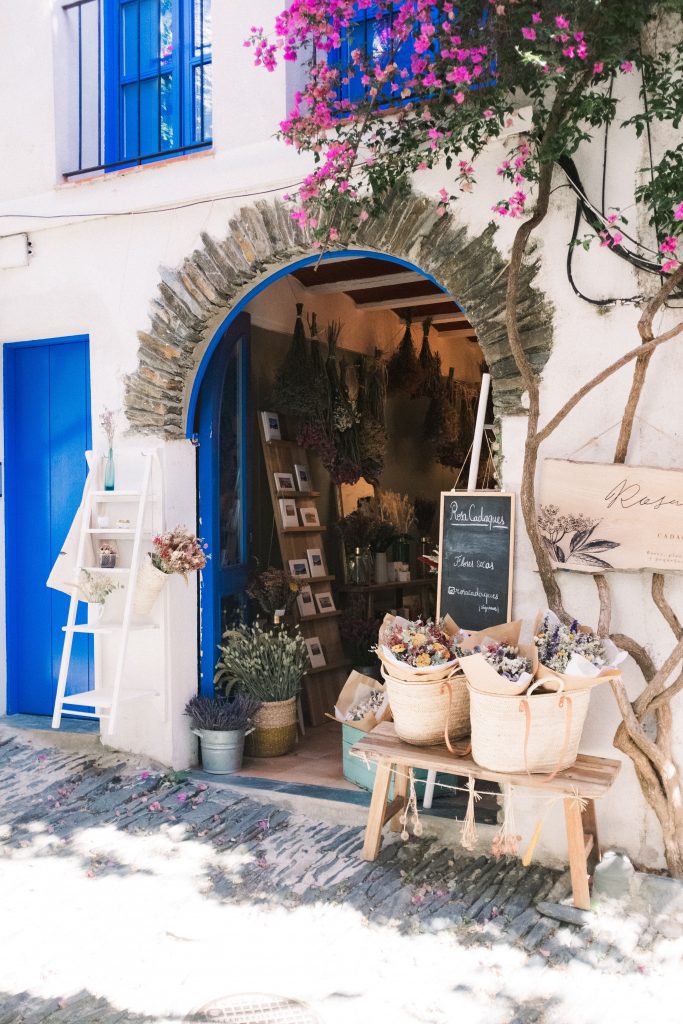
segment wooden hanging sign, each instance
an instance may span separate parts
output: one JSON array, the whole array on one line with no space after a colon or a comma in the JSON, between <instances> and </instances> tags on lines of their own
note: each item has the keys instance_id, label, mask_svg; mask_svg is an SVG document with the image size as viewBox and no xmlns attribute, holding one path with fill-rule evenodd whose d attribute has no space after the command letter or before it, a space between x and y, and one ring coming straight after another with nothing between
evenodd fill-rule
<instances>
[{"instance_id":1,"label":"wooden hanging sign","mask_svg":"<svg viewBox=\"0 0 683 1024\"><path fill-rule=\"evenodd\" d=\"M514 535L515 494L509 492L489 491L447 491L440 495L439 562L437 592L437 618L449 614L460 627L471 630L478 630L509 621L511 617Z\"/></svg>"},{"instance_id":2,"label":"wooden hanging sign","mask_svg":"<svg viewBox=\"0 0 683 1024\"><path fill-rule=\"evenodd\" d=\"M543 461L538 522L547 548L556 567L579 572L600 572L612 570L674 572L683 572L683 471L617 464L601 464L550 459Z\"/></svg>"}]
</instances>

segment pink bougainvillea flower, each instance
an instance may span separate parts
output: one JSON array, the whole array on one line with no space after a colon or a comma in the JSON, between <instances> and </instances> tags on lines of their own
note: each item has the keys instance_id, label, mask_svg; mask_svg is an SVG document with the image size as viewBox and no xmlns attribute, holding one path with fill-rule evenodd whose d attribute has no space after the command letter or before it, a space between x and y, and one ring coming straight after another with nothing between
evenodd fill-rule
<instances>
[{"instance_id":1,"label":"pink bougainvillea flower","mask_svg":"<svg viewBox=\"0 0 683 1024\"><path fill-rule=\"evenodd\" d=\"M483 112L483 116L485 120L491 120L494 116L494 111L490 109L488 109ZM682 209L683 208L683 204L681 204Z\"/></svg>"},{"instance_id":2,"label":"pink bougainvillea flower","mask_svg":"<svg viewBox=\"0 0 683 1024\"><path fill-rule=\"evenodd\" d=\"M532 21L534 24L538 24L542 22L542 17L540 13L535 11L532 15Z\"/></svg>"},{"instance_id":3,"label":"pink bougainvillea flower","mask_svg":"<svg viewBox=\"0 0 683 1024\"><path fill-rule=\"evenodd\" d=\"M439 189L439 195L442 203L448 202L449 198L449 192L444 188Z\"/></svg>"},{"instance_id":4,"label":"pink bougainvillea flower","mask_svg":"<svg viewBox=\"0 0 683 1024\"><path fill-rule=\"evenodd\" d=\"M269 829L269 821L266 819L262 819L257 822L259 829L264 830L264 831Z\"/></svg>"},{"instance_id":5,"label":"pink bougainvillea flower","mask_svg":"<svg viewBox=\"0 0 683 1024\"><path fill-rule=\"evenodd\" d=\"M673 216L675 220L683 220L683 201L679 205L674 208Z\"/></svg>"},{"instance_id":6,"label":"pink bougainvillea flower","mask_svg":"<svg viewBox=\"0 0 683 1024\"><path fill-rule=\"evenodd\" d=\"M678 261L674 259L672 259L663 263L661 269L664 272L669 272L677 269L680 265Z\"/></svg>"},{"instance_id":7,"label":"pink bougainvillea flower","mask_svg":"<svg viewBox=\"0 0 683 1024\"><path fill-rule=\"evenodd\" d=\"M361 211L359 215L359 221L362 223L368 220L369 218L369 214L367 210L361 210Z\"/></svg>"},{"instance_id":8,"label":"pink bougainvillea flower","mask_svg":"<svg viewBox=\"0 0 683 1024\"><path fill-rule=\"evenodd\" d=\"M596 62L593 66L593 73L597 75L601 74L603 72L604 66L603 62Z\"/></svg>"},{"instance_id":9,"label":"pink bougainvillea flower","mask_svg":"<svg viewBox=\"0 0 683 1024\"><path fill-rule=\"evenodd\" d=\"M675 252L678 244L678 240L673 236L667 236L661 243L659 247L661 252L664 253Z\"/></svg>"},{"instance_id":10,"label":"pink bougainvillea flower","mask_svg":"<svg viewBox=\"0 0 683 1024\"><path fill-rule=\"evenodd\" d=\"M523 36L526 40L533 41L537 38L536 32L533 28L529 27L522 27L521 32Z\"/></svg>"},{"instance_id":11,"label":"pink bougainvillea flower","mask_svg":"<svg viewBox=\"0 0 683 1024\"><path fill-rule=\"evenodd\" d=\"M148 809L153 812L158 812L162 810L161 804L157 801L153 801L148 805Z\"/></svg>"},{"instance_id":12,"label":"pink bougainvillea flower","mask_svg":"<svg viewBox=\"0 0 683 1024\"><path fill-rule=\"evenodd\" d=\"M563 29L569 29L570 24L567 18L562 15L558 15L555 19L555 23L558 28Z\"/></svg>"},{"instance_id":13,"label":"pink bougainvillea flower","mask_svg":"<svg viewBox=\"0 0 683 1024\"><path fill-rule=\"evenodd\" d=\"M188 794L184 792L181 792L176 795L176 798L179 803L183 803L186 802L188 798Z\"/></svg>"},{"instance_id":14,"label":"pink bougainvillea flower","mask_svg":"<svg viewBox=\"0 0 683 1024\"><path fill-rule=\"evenodd\" d=\"M138 779L141 781L147 780L151 777L151 773L148 771L144 771L139 774Z\"/></svg>"},{"instance_id":15,"label":"pink bougainvillea flower","mask_svg":"<svg viewBox=\"0 0 683 1024\"><path fill-rule=\"evenodd\" d=\"M620 70L625 74L631 73L633 70L633 66L632 62L628 61L624 61L620 66Z\"/></svg>"},{"instance_id":16,"label":"pink bougainvillea flower","mask_svg":"<svg viewBox=\"0 0 683 1024\"><path fill-rule=\"evenodd\" d=\"M455 94L454 99L456 103L461 104L463 103L465 99L465 94L460 91Z\"/></svg>"}]
</instances>

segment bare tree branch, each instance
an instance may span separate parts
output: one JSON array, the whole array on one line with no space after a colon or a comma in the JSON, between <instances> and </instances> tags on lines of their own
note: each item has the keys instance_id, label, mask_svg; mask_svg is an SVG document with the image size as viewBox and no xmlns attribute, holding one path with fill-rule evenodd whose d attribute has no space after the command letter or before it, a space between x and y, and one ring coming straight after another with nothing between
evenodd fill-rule
<instances>
[{"instance_id":1,"label":"bare tree branch","mask_svg":"<svg viewBox=\"0 0 683 1024\"><path fill-rule=\"evenodd\" d=\"M683 333L683 322L647 344L633 349L599 373L575 393L555 415L534 437L528 444L532 444L536 449L551 434L585 396L605 381L616 372L638 357L654 352L658 347L679 334Z\"/></svg>"},{"instance_id":2,"label":"bare tree branch","mask_svg":"<svg viewBox=\"0 0 683 1024\"><path fill-rule=\"evenodd\" d=\"M610 628L611 616L611 593L607 577L603 574L594 574L594 578L598 592L600 604L600 608L597 632L599 637L608 637Z\"/></svg>"}]
</instances>

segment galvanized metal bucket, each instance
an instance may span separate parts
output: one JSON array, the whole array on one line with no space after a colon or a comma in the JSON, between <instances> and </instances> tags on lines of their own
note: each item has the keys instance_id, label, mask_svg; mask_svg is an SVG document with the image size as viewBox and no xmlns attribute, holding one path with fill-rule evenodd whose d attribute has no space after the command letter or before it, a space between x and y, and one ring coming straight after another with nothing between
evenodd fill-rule
<instances>
[{"instance_id":1,"label":"galvanized metal bucket","mask_svg":"<svg viewBox=\"0 0 683 1024\"><path fill-rule=\"evenodd\" d=\"M245 737L247 733L254 730L233 730L225 731L192 729L193 733L199 737L201 744L202 767L207 773L216 774L231 774L240 770L242 766Z\"/></svg>"}]
</instances>

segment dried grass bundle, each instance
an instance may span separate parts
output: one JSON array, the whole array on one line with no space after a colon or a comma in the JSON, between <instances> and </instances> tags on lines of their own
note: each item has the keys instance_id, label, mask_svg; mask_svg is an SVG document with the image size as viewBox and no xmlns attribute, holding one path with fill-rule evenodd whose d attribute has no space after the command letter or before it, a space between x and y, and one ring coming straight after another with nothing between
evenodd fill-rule
<instances>
[{"instance_id":1,"label":"dried grass bundle","mask_svg":"<svg viewBox=\"0 0 683 1024\"><path fill-rule=\"evenodd\" d=\"M403 393L411 397L419 393L423 382L423 375L413 343L410 319L406 319L406 325L404 335L398 347L389 360L388 365L388 393Z\"/></svg>"}]
</instances>

